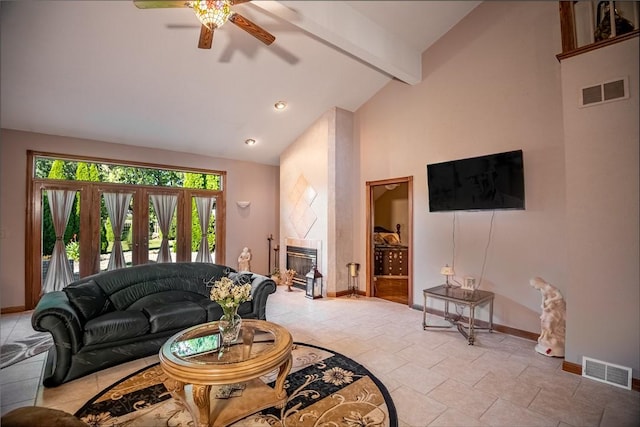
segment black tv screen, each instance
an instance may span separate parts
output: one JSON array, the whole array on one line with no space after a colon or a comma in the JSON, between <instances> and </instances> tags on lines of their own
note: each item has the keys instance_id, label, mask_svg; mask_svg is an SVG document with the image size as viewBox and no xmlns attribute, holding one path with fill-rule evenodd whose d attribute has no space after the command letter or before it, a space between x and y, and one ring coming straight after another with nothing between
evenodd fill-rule
<instances>
[{"instance_id":1,"label":"black tv screen","mask_svg":"<svg viewBox=\"0 0 640 427\"><path fill-rule=\"evenodd\" d=\"M525 201L523 155L522 150L514 151L427 165L427 174L429 201L429 208L430 212L460 210L525 209Z\"/></svg>"}]
</instances>

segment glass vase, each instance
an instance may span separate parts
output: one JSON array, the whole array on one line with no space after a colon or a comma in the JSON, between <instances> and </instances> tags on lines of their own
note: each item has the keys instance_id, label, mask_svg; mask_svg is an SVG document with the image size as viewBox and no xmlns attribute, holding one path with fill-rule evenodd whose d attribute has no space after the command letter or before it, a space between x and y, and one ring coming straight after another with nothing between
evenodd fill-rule
<instances>
[{"instance_id":1,"label":"glass vase","mask_svg":"<svg viewBox=\"0 0 640 427\"><path fill-rule=\"evenodd\" d=\"M237 314L238 306L232 307L223 307L223 314L219 321L219 329L223 347L228 347L237 340L240 332L242 322L242 318Z\"/></svg>"}]
</instances>

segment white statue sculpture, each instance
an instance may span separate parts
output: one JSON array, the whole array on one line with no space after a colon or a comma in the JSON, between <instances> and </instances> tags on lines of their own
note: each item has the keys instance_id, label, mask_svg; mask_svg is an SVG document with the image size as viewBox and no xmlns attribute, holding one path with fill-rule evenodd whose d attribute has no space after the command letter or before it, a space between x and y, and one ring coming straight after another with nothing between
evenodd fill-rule
<instances>
[{"instance_id":1,"label":"white statue sculpture","mask_svg":"<svg viewBox=\"0 0 640 427\"><path fill-rule=\"evenodd\" d=\"M559 290L539 277L536 277L530 280L530 285L540 291L542 295L541 333L538 339L538 343L535 348L536 351L547 356L564 357L565 343L565 328L566 306L565 300Z\"/></svg>"},{"instance_id":2,"label":"white statue sculpture","mask_svg":"<svg viewBox=\"0 0 640 427\"><path fill-rule=\"evenodd\" d=\"M244 247L241 253L238 258L238 271L251 271L250 268L251 253L250 253L248 248Z\"/></svg>"}]
</instances>

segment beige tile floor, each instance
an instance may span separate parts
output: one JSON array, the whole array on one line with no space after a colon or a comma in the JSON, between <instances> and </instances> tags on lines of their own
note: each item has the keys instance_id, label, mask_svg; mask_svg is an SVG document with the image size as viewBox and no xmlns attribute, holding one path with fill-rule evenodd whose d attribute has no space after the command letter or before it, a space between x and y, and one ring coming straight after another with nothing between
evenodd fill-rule
<instances>
[{"instance_id":1,"label":"beige tile floor","mask_svg":"<svg viewBox=\"0 0 640 427\"><path fill-rule=\"evenodd\" d=\"M561 359L542 356L533 350L534 342L498 333L480 332L475 346L469 346L456 330L422 330L422 313L402 305L372 298L328 298L317 300L306 299L302 291L287 292L281 287L268 298L267 319L288 327L296 341L319 345L339 352L363 364L386 385L396 406L401 427L436 426L613 426L640 426L640 393L617 388L561 371ZM126 375L158 361L156 356L134 361L90 375L55 388L44 388L39 384L45 355L39 355L0 371L0 396L3 414L14 408L35 404L74 412L99 391ZM0 335L2 341L31 334L30 313L2 315Z\"/></svg>"}]
</instances>

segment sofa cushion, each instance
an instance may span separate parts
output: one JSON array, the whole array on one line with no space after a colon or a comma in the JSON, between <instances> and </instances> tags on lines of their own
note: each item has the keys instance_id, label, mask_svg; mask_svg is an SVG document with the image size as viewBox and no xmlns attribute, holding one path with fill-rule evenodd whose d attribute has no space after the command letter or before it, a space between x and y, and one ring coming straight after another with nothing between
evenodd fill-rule
<instances>
[{"instance_id":1,"label":"sofa cushion","mask_svg":"<svg viewBox=\"0 0 640 427\"><path fill-rule=\"evenodd\" d=\"M99 286L103 289L117 310L123 310L130 309L132 305L145 296L173 290L189 292L208 297L208 290L205 283L212 278L219 278L231 271L229 267L208 263L194 262L192 263L168 263L146 264L109 271L100 273L94 277Z\"/></svg>"},{"instance_id":2,"label":"sofa cushion","mask_svg":"<svg viewBox=\"0 0 640 427\"><path fill-rule=\"evenodd\" d=\"M112 310L113 306L106 295L93 279L86 282L78 284L72 284L63 289L72 305L81 313L85 320L89 320L99 316Z\"/></svg>"},{"instance_id":3,"label":"sofa cushion","mask_svg":"<svg viewBox=\"0 0 640 427\"><path fill-rule=\"evenodd\" d=\"M149 323L147 318L141 311L113 311L94 318L86 323L83 337L84 343L87 346L133 338L145 335L149 332Z\"/></svg>"},{"instance_id":4,"label":"sofa cushion","mask_svg":"<svg viewBox=\"0 0 640 427\"><path fill-rule=\"evenodd\" d=\"M151 333L155 333L193 326L207 321L207 313L199 304L188 301L177 301L171 303L146 307L142 311L148 318Z\"/></svg>"},{"instance_id":5,"label":"sofa cushion","mask_svg":"<svg viewBox=\"0 0 640 427\"><path fill-rule=\"evenodd\" d=\"M142 296L127 308L127 310L135 310L142 311L147 307L161 306L172 303L182 301L199 302L203 300L208 300L208 296L183 290L167 290L165 291L157 292L144 296Z\"/></svg>"},{"instance_id":6,"label":"sofa cushion","mask_svg":"<svg viewBox=\"0 0 640 427\"><path fill-rule=\"evenodd\" d=\"M223 313L222 309L218 303L214 301L208 300L203 300L197 303L206 311L207 321L215 321L219 320Z\"/></svg>"}]
</instances>

